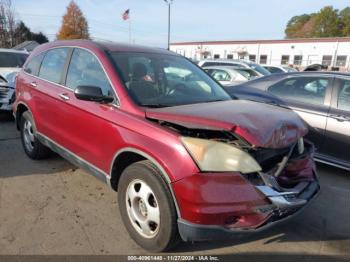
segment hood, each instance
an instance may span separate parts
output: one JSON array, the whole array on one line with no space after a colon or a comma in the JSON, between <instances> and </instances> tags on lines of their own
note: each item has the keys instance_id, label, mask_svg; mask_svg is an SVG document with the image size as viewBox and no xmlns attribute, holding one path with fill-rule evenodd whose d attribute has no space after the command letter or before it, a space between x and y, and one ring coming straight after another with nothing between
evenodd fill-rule
<instances>
[{"instance_id":1,"label":"hood","mask_svg":"<svg viewBox=\"0 0 350 262\"><path fill-rule=\"evenodd\" d=\"M15 86L15 78L17 74L21 69L22 68L0 68L0 77L6 80L8 86L13 87Z\"/></svg>"},{"instance_id":2,"label":"hood","mask_svg":"<svg viewBox=\"0 0 350 262\"><path fill-rule=\"evenodd\" d=\"M192 129L201 129L229 131L237 134L254 146L266 148L284 148L295 142L301 137L307 134L308 130L306 125L302 119L295 113L291 110L261 103L244 100L230 100L228 101L216 102L161 108L146 108L146 118L169 122Z\"/></svg>"}]
</instances>

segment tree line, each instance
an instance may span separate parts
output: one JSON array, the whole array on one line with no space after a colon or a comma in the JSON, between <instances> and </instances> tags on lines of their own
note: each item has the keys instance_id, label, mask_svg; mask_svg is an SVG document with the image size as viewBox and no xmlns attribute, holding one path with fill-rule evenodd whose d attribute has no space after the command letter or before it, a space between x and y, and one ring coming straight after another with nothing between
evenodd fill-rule
<instances>
[{"instance_id":1,"label":"tree line","mask_svg":"<svg viewBox=\"0 0 350 262\"><path fill-rule=\"evenodd\" d=\"M32 40L36 41L41 44L42 43L48 42L48 38L41 32L37 33L32 32L24 23L23 21L18 21L17 18L16 13L11 0L1 0L0 3L0 47L5 48L11 48L25 41Z\"/></svg>"},{"instance_id":2,"label":"tree line","mask_svg":"<svg viewBox=\"0 0 350 262\"><path fill-rule=\"evenodd\" d=\"M315 13L298 15L291 18L288 22L285 31L286 38L311 38L334 37L350 37L350 7L347 7L341 10L335 9L331 6L327 6Z\"/></svg>"}]
</instances>

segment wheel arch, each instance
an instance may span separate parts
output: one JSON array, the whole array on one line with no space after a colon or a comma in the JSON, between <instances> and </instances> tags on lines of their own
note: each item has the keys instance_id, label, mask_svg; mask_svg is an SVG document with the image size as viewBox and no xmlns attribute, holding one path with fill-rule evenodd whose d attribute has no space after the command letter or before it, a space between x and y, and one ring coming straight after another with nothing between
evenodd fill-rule
<instances>
[{"instance_id":1,"label":"wheel arch","mask_svg":"<svg viewBox=\"0 0 350 262\"><path fill-rule=\"evenodd\" d=\"M151 156L147 153L138 149L131 147L127 147L118 151L114 156L110 169L110 186L117 192L118 183L121 175L125 168L129 166L134 163L145 160L149 160L151 162L157 167L161 174L163 178L167 184L172 196L177 212L178 218L180 218L180 212L175 195L172 188L171 183L170 177L158 161Z\"/></svg>"},{"instance_id":2,"label":"wheel arch","mask_svg":"<svg viewBox=\"0 0 350 262\"><path fill-rule=\"evenodd\" d=\"M28 105L23 102L19 102L21 103L18 103L17 108L16 106L15 121L17 130L21 130L20 129L21 118L24 112L28 111L32 114L28 106ZM33 120L34 122L34 119ZM35 126L35 123L34 124Z\"/></svg>"}]
</instances>

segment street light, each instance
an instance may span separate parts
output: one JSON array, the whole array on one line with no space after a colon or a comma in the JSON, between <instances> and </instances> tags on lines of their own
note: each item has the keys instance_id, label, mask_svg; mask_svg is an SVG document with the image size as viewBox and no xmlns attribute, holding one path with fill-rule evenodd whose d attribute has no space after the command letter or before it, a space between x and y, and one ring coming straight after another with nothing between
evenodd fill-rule
<instances>
[{"instance_id":1,"label":"street light","mask_svg":"<svg viewBox=\"0 0 350 262\"><path fill-rule=\"evenodd\" d=\"M168 50L170 50L170 21L171 9L171 5L173 2L173 0L164 0L164 1L168 6Z\"/></svg>"}]
</instances>

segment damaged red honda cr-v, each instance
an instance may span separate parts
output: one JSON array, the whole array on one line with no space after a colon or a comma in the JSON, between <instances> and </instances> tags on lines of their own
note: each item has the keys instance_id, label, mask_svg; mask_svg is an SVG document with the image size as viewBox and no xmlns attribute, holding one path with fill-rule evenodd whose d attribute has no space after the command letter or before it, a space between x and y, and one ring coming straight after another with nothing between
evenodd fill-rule
<instances>
[{"instance_id":1,"label":"damaged red honda cr-v","mask_svg":"<svg viewBox=\"0 0 350 262\"><path fill-rule=\"evenodd\" d=\"M241 100L232 100L218 84L199 68L184 58L166 50L116 44L105 44L88 41L68 41L45 44L34 50L17 78L17 99L14 106L14 112L26 154L35 160L46 157L50 149L107 182L113 189L118 190L119 209L124 223L132 238L141 246L152 251L166 250L176 244L179 237L186 241L210 240L263 229L294 214L308 203L319 190L313 159L313 146L302 138L308 131L302 120L292 111L265 104Z\"/></svg>"}]
</instances>

